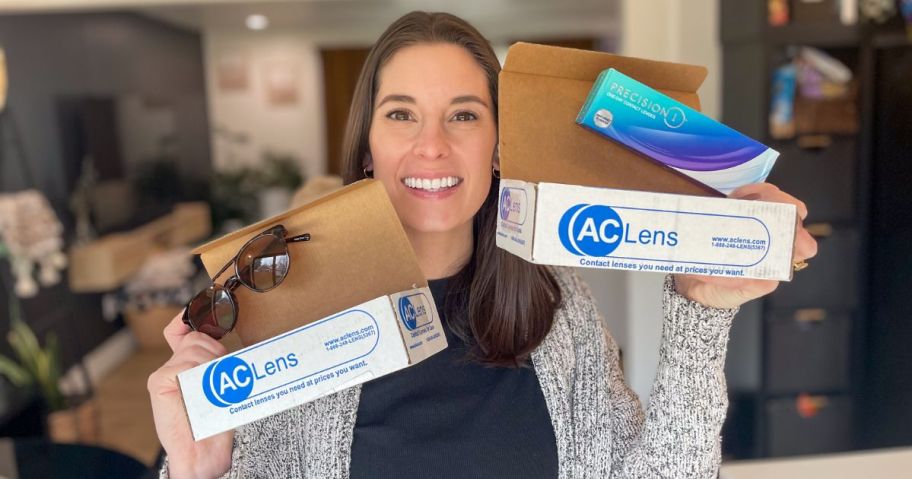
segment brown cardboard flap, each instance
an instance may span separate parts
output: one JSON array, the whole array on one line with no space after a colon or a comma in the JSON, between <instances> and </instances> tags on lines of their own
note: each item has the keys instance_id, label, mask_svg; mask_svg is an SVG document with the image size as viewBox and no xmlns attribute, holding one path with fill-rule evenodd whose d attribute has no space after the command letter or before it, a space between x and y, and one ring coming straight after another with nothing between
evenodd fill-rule
<instances>
[{"instance_id":1,"label":"brown cardboard flap","mask_svg":"<svg viewBox=\"0 0 912 479\"><path fill-rule=\"evenodd\" d=\"M374 180L363 180L318 200L234 232L196 249L210 275L227 263L249 239L275 224L283 224L291 235L311 233L311 241L289 245L291 260L290 270L284 282L271 291L256 293L242 286L235 291L241 313L235 330L244 344L249 345L378 297L427 284L404 230L382 184ZM235 272L233 267L216 280L222 283Z\"/></svg>"},{"instance_id":2,"label":"brown cardboard flap","mask_svg":"<svg viewBox=\"0 0 912 479\"><path fill-rule=\"evenodd\" d=\"M511 46L503 68L504 72L519 73L593 82L600 72L610 68L614 68L635 79L667 94L674 92L682 94L695 94L708 74L707 69L701 66L649 60L598 52L518 42Z\"/></svg>"},{"instance_id":3,"label":"brown cardboard flap","mask_svg":"<svg viewBox=\"0 0 912 479\"><path fill-rule=\"evenodd\" d=\"M603 53L522 43L517 43L510 48L499 82L499 142L502 177L532 182L546 182L706 196L721 196L717 191L671 169L577 125L575 120L601 70L613 67L694 108L699 108L699 98L695 92L706 76L706 68L625 57Z\"/></svg>"}]
</instances>

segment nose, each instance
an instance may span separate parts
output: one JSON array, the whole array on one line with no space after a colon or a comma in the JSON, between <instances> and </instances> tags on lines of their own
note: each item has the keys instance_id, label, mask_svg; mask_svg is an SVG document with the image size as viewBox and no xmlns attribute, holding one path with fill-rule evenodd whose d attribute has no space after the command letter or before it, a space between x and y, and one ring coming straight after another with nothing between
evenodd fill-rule
<instances>
[{"instance_id":1,"label":"nose","mask_svg":"<svg viewBox=\"0 0 912 479\"><path fill-rule=\"evenodd\" d=\"M445 157L449 154L450 148L446 137L446 133L441 125L435 122L430 122L424 124L417 138L414 148L414 153L421 158L433 160Z\"/></svg>"}]
</instances>

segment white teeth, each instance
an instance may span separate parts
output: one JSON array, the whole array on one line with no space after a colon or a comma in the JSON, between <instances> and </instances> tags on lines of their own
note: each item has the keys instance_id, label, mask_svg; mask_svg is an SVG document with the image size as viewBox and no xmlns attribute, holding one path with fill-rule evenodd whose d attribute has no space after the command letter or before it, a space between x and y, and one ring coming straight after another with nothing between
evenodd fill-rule
<instances>
[{"instance_id":1,"label":"white teeth","mask_svg":"<svg viewBox=\"0 0 912 479\"><path fill-rule=\"evenodd\" d=\"M460 182L460 178L449 176L451 177L445 177L432 179L407 177L402 181L406 186L410 188L432 191L437 191L455 186Z\"/></svg>"}]
</instances>

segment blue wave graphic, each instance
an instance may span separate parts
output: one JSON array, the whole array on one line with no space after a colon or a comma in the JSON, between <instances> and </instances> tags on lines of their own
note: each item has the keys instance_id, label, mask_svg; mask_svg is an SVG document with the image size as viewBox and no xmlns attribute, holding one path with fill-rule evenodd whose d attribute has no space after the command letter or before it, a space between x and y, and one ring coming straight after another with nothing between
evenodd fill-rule
<instances>
[{"instance_id":1,"label":"blue wave graphic","mask_svg":"<svg viewBox=\"0 0 912 479\"><path fill-rule=\"evenodd\" d=\"M764 180L775 163L778 152L611 68L600 76L576 122L599 134L619 142L634 150L722 191L746 184ZM720 172L722 177L698 173Z\"/></svg>"}]
</instances>

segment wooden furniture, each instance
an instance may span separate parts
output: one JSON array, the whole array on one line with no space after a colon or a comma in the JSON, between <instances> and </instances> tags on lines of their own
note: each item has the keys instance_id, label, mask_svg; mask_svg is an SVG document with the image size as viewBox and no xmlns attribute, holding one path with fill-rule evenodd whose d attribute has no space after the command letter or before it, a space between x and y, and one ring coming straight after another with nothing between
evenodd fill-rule
<instances>
[{"instance_id":1,"label":"wooden furniture","mask_svg":"<svg viewBox=\"0 0 912 479\"><path fill-rule=\"evenodd\" d=\"M81 293L110 291L122 286L140 269L147 258L154 253L177 246L188 245L206 238L211 235L211 223L209 205L202 202L178 203L171 213L138 228L124 233L110 234L84 245L74 246L69 253L69 287L74 292Z\"/></svg>"},{"instance_id":2,"label":"wooden furniture","mask_svg":"<svg viewBox=\"0 0 912 479\"><path fill-rule=\"evenodd\" d=\"M160 451L160 443L155 431L148 391L146 386L149 375L163 365L171 357L171 350L166 349L140 349L100 381L96 386L95 397L100 417L100 436L98 445L122 452L136 458L148 466L152 466Z\"/></svg>"},{"instance_id":3,"label":"wooden furniture","mask_svg":"<svg viewBox=\"0 0 912 479\"><path fill-rule=\"evenodd\" d=\"M719 479L765 479L769 478L786 479L824 478L831 479L892 479L907 476L912 467L912 448L898 448L894 449L868 451L827 455L822 455L805 458L766 460L736 461L722 464Z\"/></svg>"}]
</instances>

